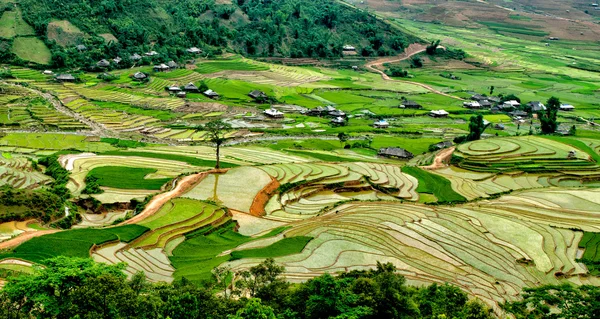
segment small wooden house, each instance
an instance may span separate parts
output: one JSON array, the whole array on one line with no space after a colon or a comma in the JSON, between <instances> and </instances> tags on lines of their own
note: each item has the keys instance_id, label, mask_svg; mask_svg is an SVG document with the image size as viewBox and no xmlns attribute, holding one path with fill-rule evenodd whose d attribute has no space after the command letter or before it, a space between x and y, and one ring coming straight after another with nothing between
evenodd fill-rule
<instances>
[{"instance_id":1,"label":"small wooden house","mask_svg":"<svg viewBox=\"0 0 600 319\"><path fill-rule=\"evenodd\" d=\"M219 96L219 94L211 89L209 89L202 93L207 97L213 99L217 99Z\"/></svg>"},{"instance_id":2,"label":"small wooden house","mask_svg":"<svg viewBox=\"0 0 600 319\"><path fill-rule=\"evenodd\" d=\"M137 72L131 77L135 80L138 81L142 81L148 78L148 77L145 73L141 72Z\"/></svg>"},{"instance_id":3,"label":"small wooden house","mask_svg":"<svg viewBox=\"0 0 600 319\"><path fill-rule=\"evenodd\" d=\"M279 119L284 117L284 113L280 111L273 108L271 108L269 109L264 111L263 114L264 114L268 117L272 118Z\"/></svg>"},{"instance_id":4,"label":"small wooden house","mask_svg":"<svg viewBox=\"0 0 600 319\"><path fill-rule=\"evenodd\" d=\"M414 101L409 100L404 100L400 106L400 108L416 109L420 109L423 108L420 104Z\"/></svg>"},{"instance_id":5,"label":"small wooden house","mask_svg":"<svg viewBox=\"0 0 600 319\"><path fill-rule=\"evenodd\" d=\"M431 112L430 110L429 116L436 118L447 118L449 114L447 111L443 110L432 110Z\"/></svg>"},{"instance_id":6,"label":"small wooden house","mask_svg":"<svg viewBox=\"0 0 600 319\"><path fill-rule=\"evenodd\" d=\"M186 85L185 84L184 90L188 92L199 92L199 88L196 86L191 82Z\"/></svg>"},{"instance_id":7,"label":"small wooden house","mask_svg":"<svg viewBox=\"0 0 600 319\"><path fill-rule=\"evenodd\" d=\"M374 122L373 126L374 128L385 129L389 128L389 122L388 122L385 120L380 120L375 122Z\"/></svg>"},{"instance_id":8,"label":"small wooden house","mask_svg":"<svg viewBox=\"0 0 600 319\"><path fill-rule=\"evenodd\" d=\"M60 82L75 82L76 80L74 76L70 74L59 74L55 79Z\"/></svg>"},{"instance_id":9,"label":"small wooden house","mask_svg":"<svg viewBox=\"0 0 600 319\"><path fill-rule=\"evenodd\" d=\"M250 97L255 100L257 100L262 101L267 98L267 96L264 92L257 90L253 90L247 95Z\"/></svg>"},{"instance_id":10,"label":"small wooden house","mask_svg":"<svg viewBox=\"0 0 600 319\"><path fill-rule=\"evenodd\" d=\"M404 149L396 147L389 147L385 148L380 148L377 155L390 158L405 159L410 159L414 157L414 155L410 152Z\"/></svg>"}]
</instances>

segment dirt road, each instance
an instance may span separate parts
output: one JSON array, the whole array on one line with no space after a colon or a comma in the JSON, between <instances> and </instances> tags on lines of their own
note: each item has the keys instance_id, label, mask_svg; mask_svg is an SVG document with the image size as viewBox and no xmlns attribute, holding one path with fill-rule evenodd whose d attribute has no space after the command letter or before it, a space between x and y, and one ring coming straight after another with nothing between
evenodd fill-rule
<instances>
[{"instance_id":1,"label":"dirt road","mask_svg":"<svg viewBox=\"0 0 600 319\"><path fill-rule=\"evenodd\" d=\"M139 223L146 218L150 217L160 210L160 208L170 200L179 196L180 196L196 185L211 173L217 173L216 169L204 172L186 176L180 179L175 188L167 192L159 194L153 197L142 212L130 219L123 222L120 225ZM219 172L226 172L222 168Z\"/></svg>"},{"instance_id":2,"label":"dirt road","mask_svg":"<svg viewBox=\"0 0 600 319\"><path fill-rule=\"evenodd\" d=\"M422 166L421 168L427 170L433 170L447 167L447 163L449 162L452 155L455 149L455 147L450 147L439 152L434 159L433 163L430 165L426 166Z\"/></svg>"},{"instance_id":3,"label":"dirt road","mask_svg":"<svg viewBox=\"0 0 600 319\"><path fill-rule=\"evenodd\" d=\"M406 60L417 54L424 52L426 50L426 46L421 44L412 44L407 48L406 48L404 53L396 57L388 57L375 60L370 62L365 65L366 68L371 71L380 74L384 80L389 81L411 84L425 88L433 93L449 97L454 99L463 100L462 98L449 94L439 91L428 85L421 83L412 81L392 79L380 69L377 67L380 67L387 63L395 63ZM440 46L439 48L445 48Z\"/></svg>"},{"instance_id":4,"label":"dirt road","mask_svg":"<svg viewBox=\"0 0 600 319\"><path fill-rule=\"evenodd\" d=\"M9 249L13 248L24 242L33 238L36 237L61 231L62 230L43 230L41 231L32 231L24 232L19 235L16 237L6 241L0 243L0 250Z\"/></svg>"}]
</instances>

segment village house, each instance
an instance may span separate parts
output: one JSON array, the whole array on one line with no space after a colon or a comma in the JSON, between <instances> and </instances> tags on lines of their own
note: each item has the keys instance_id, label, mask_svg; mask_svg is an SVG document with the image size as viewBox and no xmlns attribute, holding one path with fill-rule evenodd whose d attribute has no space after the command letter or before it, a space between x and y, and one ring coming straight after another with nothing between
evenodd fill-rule
<instances>
[{"instance_id":1,"label":"village house","mask_svg":"<svg viewBox=\"0 0 600 319\"><path fill-rule=\"evenodd\" d=\"M501 123L497 123L499 124L495 124L494 129L499 130L503 130L505 129L505 125Z\"/></svg>"},{"instance_id":2,"label":"village house","mask_svg":"<svg viewBox=\"0 0 600 319\"><path fill-rule=\"evenodd\" d=\"M141 81L146 79L149 77L144 73L140 72L136 72L133 76L133 79L139 81Z\"/></svg>"},{"instance_id":3,"label":"village house","mask_svg":"<svg viewBox=\"0 0 600 319\"><path fill-rule=\"evenodd\" d=\"M258 90L253 90L247 95L250 97L255 100L259 100L262 101L266 99L267 99L267 95L263 92Z\"/></svg>"},{"instance_id":4,"label":"village house","mask_svg":"<svg viewBox=\"0 0 600 319\"><path fill-rule=\"evenodd\" d=\"M202 93L207 97L213 99L217 99L219 96L219 94L211 89L209 89Z\"/></svg>"},{"instance_id":5,"label":"village house","mask_svg":"<svg viewBox=\"0 0 600 319\"><path fill-rule=\"evenodd\" d=\"M328 115L332 117L346 117L346 113L340 110L335 109L333 110L328 112Z\"/></svg>"},{"instance_id":6,"label":"village house","mask_svg":"<svg viewBox=\"0 0 600 319\"><path fill-rule=\"evenodd\" d=\"M180 87L175 85L171 85L173 86L170 86L166 88L167 90L168 91L172 93L178 92L182 91Z\"/></svg>"},{"instance_id":7,"label":"village house","mask_svg":"<svg viewBox=\"0 0 600 319\"><path fill-rule=\"evenodd\" d=\"M561 104L559 108L559 110L564 111L574 111L575 109L576 108L572 105L568 104Z\"/></svg>"},{"instance_id":8,"label":"village house","mask_svg":"<svg viewBox=\"0 0 600 319\"><path fill-rule=\"evenodd\" d=\"M518 101L514 100L509 100L511 101L506 101L499 107L504 110L508 109L512 109L516 108L520 106L520 104Z\"/></svg>"},{"instance_id":9,"label":"village house","mask_svg":"<svg viewBox=\"0 0 600 319\"><path fill-rule=\"evenodd\" d=\"M491 108L493 104L488 100L482 100L478 102L480 104L481 108Z\"/></svg>"},{"instance_id":10,"label":"village house","mask_svg":"<svg viewBox=\"0 0 600 319\"><path fill-rule=\"evenodd\" d=\"M74 76L70 74L59 74L55 79L60 82L75 82L76 80Z\"/></svg>"},{"instance_id":11,"label":"village house","mask_svg":"<svg viewBox=\"0 0 600 319\"><path fill-rule=\"evenodd\" d=\"M154 65L153 70L156 72L165 72L171 69L169 67L165 64Z\"/></svg>"},{"instance_id":12,"label":"village house","mask_svg":"<svg viewBox=\"0 0 600 319\"><path fill-rule=\"evenodd\" d=\"M443 110L432 110L431 112L430 110L429 116L436 118L444 118L448 117L449 113L447 111Z\"/></svg>"},{"instance_id":13,"label":"village house","mask_svg":"<svg viewBox=\"0 0 600 319\"><path fill-rule=\"evenodd\" d=\"M546 109L545 105L538 101L532 101L527 104L531 109L532 113L533 112L545 111Z\"/></svg>"},{"instance_id":14,"label":"village house","mask_svg":"<svg viewBox=\"0 0 600 319\"><path fill-rule=\"evenodd\" d=\"M87 50L87 47L85 45L81 44L79 45L77 45L76 48L78 51L83 51Z\"/></svg>"},{"instance_id":15,"label":"village house","mask_svg":"<svg viewBox=\"0 0 600 319\"><path fill-rule=\"evenodd\" d=\"M158 52L154 51L150 51L150 52L145 53L145 55L150 57L159 55Z\"/></svg>"},{"instance_id":16,"label":"village house","mask_svg":"<svg viewBox=\"0 0 600 319\"><path fill-rule=\"evenodd\" d=\"M325 108L321 106L319 106L314 108L313 108L306 111L304 114L310 116L320 116L325 112Z\"/></svg>"},{"instance_id":17,"label":"village house","mask_svg":"<svg viewBox=\"0 0 600 319\"><path fill-rule=\"evenodd\" d=\"M140 55L136 53L134 54L131 56L130 55L130 60L134 61L138 61L142 59L142 55L141 57Z\"/></svg>"},{"instance_id":18,"label":"village house","mask_svg":"<svg viewBox=\"0 0 600 319\"><path fill-rule=\"evenodd\" d=\"M118 64L123 60L119 57L117 57L111 60L116 64Z\"/></svg>"},{"instance_id":19,"label":"village house","mask_svg":"<svg viewBox=\"0 0 600 319\"><path fill-rule=\"evenodd\" d=\"M515 118L520 118L527 117L529 114L526 112L519 110L514 110L516 111L509 112L508 115Z\"/></svg>"},{"instance_id":20,"label":"village house","mask_svg":"<svg viewBox=\"0 0 600 319\"><path fill-rule=\"evenodd\" d=\"M480 103L477 101L470 101L468 102L464 102L463 105L465 108L474 109L480 109L482 107Z\"/></svg>"},{"instance_id":21,"label":"village house","mask_svg":"<svg viewBox=\"0 0 600 319\"><path fill-rule=\"evenodd\" d=\"M389 128L389 124L390 125L387 121L382 119L383 120L381 120L374 122L373 126L374 128L385 129Z\"/></svg>"},{"instance_id":22,"label":"village house","mask_svg":"<svg viewBox=\"0 0 600 319\"><path fill-rule=\"evenodd\" d=\"M342 53L345 55L355 55L357 54L356 49L354 46L348 45L344 45L342 48Z\"/></svg>"},{"instance_id":23,"label":"village house","mask_svg":"<svg viewBox=\"0 0 600 319\"><path fill-rule=\"evenodd\" d=\"M342 117L336 117L332 119L331 118L331 123L335 125L343 126L346 125L346 118Z\"/></svg>"},{"instance_id":24,"label":"village house","mask_svg":"<svg viewBox=\"0 0 600 319\"><path fill-rule=\"evenodd\" d=\"M447 148L453 146L453 143L450 141L444 141L432 145L431 148L434 149L439 150Z\"/></svg>"},{"instance_id":25,"label":"village house","mask_svg":"<svg viewBox=\"0 0 600 319\"><path fill-rule=\"evenodd\" d=\"M471 100L477 101L486 100L487 98L486 96L479 94L475 94L471 96Z\"/></svg>"},{"instance_id":26,"label":"village house","mask_svg":"<svg viewBox=\"0 0 600 319\"><path fill-rule=\"evenodd\" d=\"M408 100L404 100L400 106L400 108L417 109L421 109L422 107L420 104L414 101Z\"/></svg>"},{"instance_id":27,"label":"village house","mask_svg":"<svg viewBox=\"0 0 600 319\"><path fill-rule=\"evenodd\" d=\"M196 47L193 47L186 50L189 53L194 54L198 54L202 53L202 50Z\"/></svg>"},{"instance_id":28,"label":"village house","mask_svg":"<svg viewBox=\"0 0 600 319\"><path fill-rule=\"evenodd\" d=\"M47 75L53 75L54 73L50 70L44 70L42 73L42 74Z\"/></svg>"},{"instance_id":29,"label":"village house","mask_svg":"<svg viewBox=\"0 0 600 319\"><path fill-rule=\"evenodd\" d=\"M172 60L168 62L167 65L170 69L174 69L178 68L178 64Z\"/></svg>"},{"instance_id":30,"label":"village house","mask_svg":"<svg viewBox=\"0 0 600 319\"><path fill-rule=\"evenodd\" d=\"M267 117L278 119L279 119L284 117L284 113L280 111L273 108L268 109L263 112Z\"/></svg>"},{"instance_id":31,"label":"village house","mask_svg":"<svg viewBox=\"0 0 600 319\"><path fill-rule=\"evenodd\" d=\"M96 65L101 68L105 68L110 66L110 62L105 59L101 59L103 60L98 61Z\"/></svg>"},{"instance_id":32,"label":"village house","mask_svg":"<svg viewBox=\"0 0 600 319\"><path fill-rule=\"evenodd\" d=\"M410 159L414 157L414 155L410 152L404 149L396 147L389 147L385 148L380 148L377 155L390 158L405 159Z\"/></svg>"},{"instance_id":33,"label":"village house","mask_svg":"<svg viewBox=\"0 0 600 319\"><path fill-rule=\"evenodd\" d=\"M191 82L186 85L185 84L184 90L188 92L198 92L199 90L200 89Z\"/></svg>"},{"instance_id":34,"label":"village house","mask_svg":"<svg viewBox=\"0 0 600 319\"><path fill-rule=\"evenodd\" d=\"M183 91L179 91L181 92L177 92L176 95L179 98L185 98L187 96L187 92Z\"/></svg>"}]
</instances>

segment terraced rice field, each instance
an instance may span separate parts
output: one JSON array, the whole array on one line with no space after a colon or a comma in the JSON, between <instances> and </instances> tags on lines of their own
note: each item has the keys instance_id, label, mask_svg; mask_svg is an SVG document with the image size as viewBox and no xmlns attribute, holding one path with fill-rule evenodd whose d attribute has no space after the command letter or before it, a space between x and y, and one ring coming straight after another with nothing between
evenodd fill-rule
<instances>
[{"instance_id":1,"label":"terraced rice field","mask_svg":"<svg viewBox=\"0 0 600 319\"><path fill-rule=\"evenodd\" d=\"M269 218L283 221L309 218L317 215L327 208L336 205L341 202L353 200L398 200L402 199L414 201L418 200L419 196L416 191L418 184L417 178L401 172L400 167L386 164L361 163L328 164L322 163L309 163L305 164L286 164L263 166L259 167L277 180L284 192L280 192L274 196L266 203L265 212Z\"/></svg>"},{"instance_id":2,"label":"terraced rice field","mask_svg":"<svg viewBox=\"0 0 600 319\"><path fill-rule=\"evenodd\" d=\"M143 272L147 279L152 282L167 282L169 283L173 281L173 274L175 270L171 265L168 258L160 248L147 250L136 248L130 248L126 243L118 243L104 246L93 253L92 257L95 261L110 264L115 264L123 262L128 264L124 271L130 278L138 272Z\"/></svg>"},{"instance_id":3,"label":"terraced rice field","mask_svg":"<svg viewBox=\"0 0 600 319\"><path fill-rule=\"evenodd\" d=\"M463 196L468 200L473 200L479 198L486 198L492 195L500 194L518 190L527 189L542 188L552 186L559 186L554 181L560 176L566 176L560 174L544 173L540 174L536 173L527 173L521 172L501 174L468 171L457 167L453 166L432 171L435 174L442 176L450 181L452 189Z\"/></svg>"},{"instance_id":4,"label":"terraced rice field","mask_svg":"<svg viewBox=\"0 0 600 319\"><path fill-rule=\"evenodd\" d=\"M16 188L28 188L30 189L50 183L52 179L48 176L43 174L40 172L33 169L31 165L31 161L27 157L15 156L8 158L4 157L0 157L0 185L10 185Z\"/></svg>"},{"instance_id":5,"label":"terraced rice field","mask_svg":"<svg viewBox=\"0 0 600 319\"><path fill-rule=\"evenodd\" d=\"M157 171L145 177L149 178L160 179L172 179L182 174L197 171L198 167L193 166L186 163L177 161L128 156L111 156L88 154L81 155L64 155L59 160L66 169L71 171L70 181L67 186L73 193L79 194L85 187L85 178L93 169L108 166L117 166L137 168L153 169Z\"/></svg>"},{"instance_id":6,"label":"terraced rice field","mask_svg":"<svg viewBox=\"0 0 600 319\"><path fill-rule=\"evenodd\" d=\"M183 196L201 200L210 200L239 211L249 213L252 205L258 193L269 184L272 180L269 175L260 169L252 167L238 167L230 170L226 173L221 175L217 174L212 174L207 177L195 187Z\"/></svg>"},{"instance_id":7,"label":"terraced rice field","mask_svg":"<svg viewBox=\"0 0 600 319\"><path fill-rule=\"evenodd\" d=\"M421 205L399 205L390 202L350 203L338 207L320 216L294 224L293 228L285 232L285 237L302 236L314 237L300 254L276 258L276 262L286 266L286 277L291 280L304 280L323 273L374 267L376 261L394 263L408 280L416 283L449 282L482 299L491 305L508 300L515 300L523 287L532 287L542 284L556 284L567 281L579 284L586 283L599 284L598 279L586 275L587 271L577 260L578 244L584 233L566 228L578 228L588 222L587 229L597 229L599 225L597 213L574 209L570 215L561 214L566 207L540 209L534 206L520 205L514 200L514 205L493 201L454 207L429 207ZM244 259L226 263L236 271L257 264L262 259ZM588 198L599 193L589 194L584 191L571 191L572 196ZM527 196L543 192L524 192ZM598 200L594 200L594 209L598 209ZM558 196L549 191L545 196Z\"/></svg>"},{"instance_id":8,"label":"terraced rice field","mask_svg":"<svg viewBox=\"0 0 600 319\"><path fill-rule=\"evenodd\" d=\"M164 248L168 246L169 242L188 233L209 225L219 225L231 219L226 211L214 205L192 199L182 198L178 198L172 200L162 207L160 211L139 224L151 229L152 230L134 241L131 246L139 248L149 249L156 248Z\"/></svg>"},{"instance_id":9,"label":"terraced rice field","mask_svg":"<svg viewBox=\"0 0 600 319\"><path fill-rule=\"evenodd\" d=\"M156 282L160 281L169 282L173 281L173 274L175 270L167 256L184 240L185 236L201 229L216 227L229 221L230 217L226 211L219 207L203 202L191 199L177 198L170 201L155 214L143 221L140 225L148 227L149 231L128 244L122 243L107 245L93 252L92 256L96 261L114 264L125 261L128 265L125 272L130 276L140 271L145 273L148 279Z\"/></svg>"},{"instance_id":10,"label":"terraced rice field","mask_svg":"<svg viewBox=\"0 0 600 319\"><path fill-rule=\"evenodd\" d=\"M459 145L453 155L460 158L458 166L469 170L494 172L503 171L554 172L563 170L576 171L594 170L598 168L587 153L569 145L535 136L525 136L516 138L496 138L476 141ZM575 157L569 157L570 151L575 151Z\"/></svg>"}]
</instances>

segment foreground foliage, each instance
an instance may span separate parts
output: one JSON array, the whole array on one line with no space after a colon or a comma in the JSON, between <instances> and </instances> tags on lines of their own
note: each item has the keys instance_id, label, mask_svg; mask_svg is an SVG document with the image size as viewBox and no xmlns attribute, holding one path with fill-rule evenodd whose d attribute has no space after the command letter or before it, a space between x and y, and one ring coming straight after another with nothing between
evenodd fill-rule
<instances>
[{"instance_id":1,"label":"foreground foliage","mask_svg":"<svg viewBox=\"0 0 600 319\"><path fill-rule=\"evenodd\" d=\"M467 295L458 288L447 285L433 285L423 288L407 286L404 277L396 273L396 269L390 264L378 264L375 270L347 272L337 277L326 274L301 284L293 285L285 281L280 275L284 269L269 260L250 269L236 285L240 298L230 298L230 294L214 294L228 284L224 278L232 275L226 271L215 272L214 280L204 286L196 286L184 281L173 284L150 284L145 282L142 276L136 275L129 281L121 271L124 265L110 266L93 262L89 259L59 257L48 261L45 268L38 268L33 275L11 279L2 291L0 298L0 316L7 318L188 318L398 318L492 318L488 309L477 301L468 301Z\"/></svg>"}]
</instances>

